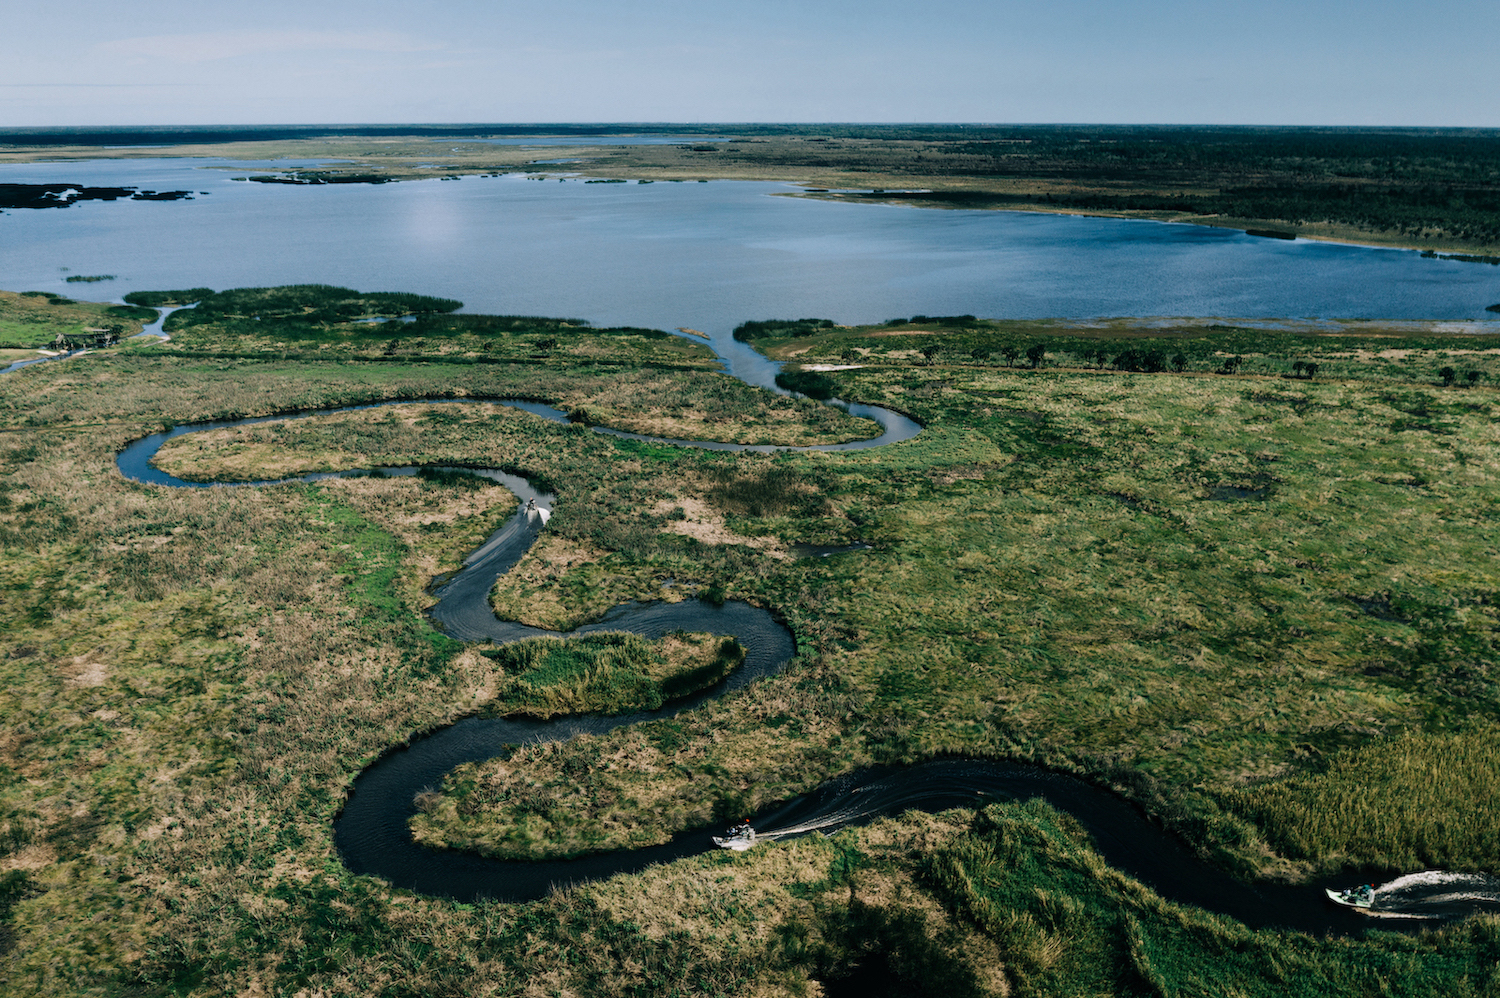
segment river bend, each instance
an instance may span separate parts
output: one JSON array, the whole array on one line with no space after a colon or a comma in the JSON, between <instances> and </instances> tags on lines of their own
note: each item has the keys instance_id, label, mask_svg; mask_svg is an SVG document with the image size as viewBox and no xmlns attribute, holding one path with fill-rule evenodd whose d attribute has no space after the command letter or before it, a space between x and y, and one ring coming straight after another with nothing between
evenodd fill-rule
<instances>
[{"instance_id":1,"label":"river bend","mask_svg":"<svg viewBox=\"0 0 1500 998\"><path fill-rule=\"evenodd\" d=\"M468 901L485 897L518 902L540 898L554 887L585 883L710 850L708 829L686 830L661 845L548 861L505 861L416 845L408 829L418 793L439 787L445 774L460 764L485 760L522 744L554 742L675 715L782 670L796 648L788 629L766 610L733 600L720 606L689 599L678 603L629 603L570 633L629 630L651 639L679 629L737 637L748 650L745 663L720 684L652 711L616 716L592 714L551 719L468 718L389 751L359 775L334 828L335 845L351 871L383 877L398 887ZM1347 935L1372 926L1371 918L1322 902L1320 886L1248 885L1203 862L1118 797L1074 778L1030 766L979 759L938 759L908 767L875 769L840 776L802 797L755 815L751 821L768 841L833 830L914 809L931 812L995 801L1040 797L1082 822L1107 862L1173 900L1229 915L1252 927L1283 927L1321 934ZM462 640L501 642L554 633L495 618L487 598L492 585L522 559L545 526L553 498L519 477L492 469L464 469L510 488L520 501L518 510L478 548L452 577L436 585L432 619L447 633ZM1428 873L1404 877L1380 887L1373 912L1382 928L1413 928L1481 911L1500 911L1500 880L1487 876ZM210 487L171 476L149 463L163 444L184 434L389 405L487 403L514 406L546 420L566 422L565 413L540 403L492 399L413 399L282 415L184 425L134 441L116 457L121 474L133 481L175 487ZM816 448L826 450L881 446L909 438L921 430L916 423L890 411L862 405L857 413L879 420L883 431L876 439ZM415 474L417 467L315 473L288 479L223 484L253 486L381 473ZM692 441L665 441L684 446L731 450L791 449ZM610 435L658 440L601 428Z\"/></svg>"}]
</instances>

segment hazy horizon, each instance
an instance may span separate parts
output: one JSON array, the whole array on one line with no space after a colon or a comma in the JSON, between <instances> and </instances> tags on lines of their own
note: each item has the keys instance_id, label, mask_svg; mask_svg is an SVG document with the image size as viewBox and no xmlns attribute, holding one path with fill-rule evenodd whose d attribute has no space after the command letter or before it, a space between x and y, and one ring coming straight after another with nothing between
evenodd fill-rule
<instances>
[{"instance_id":1,"label":"hazy horizon","mask_svg":"<svg viewBox=\"0 0 1500 998\"><path fill-rule=\"evenodd\" d=\"M269 0L253 7L201 7L186 0L144 0L128 8L89 2L64 20L38 6L17 8L6 19L11 54L0 69L0 127L57 127L472 123L928 123L1240 125L1340 127L1500 127L1500 64L1489 49L1500 28L1500 4L1459 0L1422 7L1385 0L1367 3L1273 0L1258 5L1158 0L1123 6L1098 0L1061 0L1042 9L1014 2L939 2L917 9L883 0L743 5L657 0L627 7L587 0L560 8L455 0L438 6L332 0L316 6Z\"/></svg>"}]
</instances>

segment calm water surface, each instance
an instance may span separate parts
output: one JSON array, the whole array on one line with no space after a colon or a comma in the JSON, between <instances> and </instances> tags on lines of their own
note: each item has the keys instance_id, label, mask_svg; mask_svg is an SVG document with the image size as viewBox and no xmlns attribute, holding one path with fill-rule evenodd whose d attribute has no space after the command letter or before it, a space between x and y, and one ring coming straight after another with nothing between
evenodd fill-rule
<instances>
[{"instance_id":1,"label":"calm water surface","mask_svg":"<svg viewBox=\"0 0 1500 998\"><path fill-rule=\"evenodd\" d=\"M106 297L137 289L249 286L321 281L366 290L408 290L462 299L468 311L579 317L597 323L704 329L721 345L734 325L749 318L818 316L852 324L920 313L1019 318L1182 315L1473 320L1500 331L1486 306L1500 301L1500 267L1421 259L1415 252L1264 239L1199 226L1003 212L954 211L833 203L773 196L794 187L748 182L612 184L528 180L521 176L307 187L255 184L232 179L266 167L221 161L163 159L0 165L0 183L54 182L209 192L178 202L90 202L63 209L12 210L0 217L0 287ZM81 286L64 284L66 273L119 275L115 282Z\"/></svg>"}]
</instances>

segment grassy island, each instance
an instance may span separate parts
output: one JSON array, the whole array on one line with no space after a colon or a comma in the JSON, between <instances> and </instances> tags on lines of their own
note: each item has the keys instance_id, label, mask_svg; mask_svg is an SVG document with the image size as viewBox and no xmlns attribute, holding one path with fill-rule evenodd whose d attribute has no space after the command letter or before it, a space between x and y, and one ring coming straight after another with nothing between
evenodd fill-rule
<instances>
[{"instance_id":1,"label":"grassy island","mask_svg":"<svg viewBox=\"0 0 1500 998\"><path fill-rule=\"evenodd\" d=\"M1500 922L1487 915L1422 933L1324 940L1245 925L1169 901L1106 865L1075 821L1036 800L892 819L734 854L712 853L515 904L425 897L347 871L330 829L356 775L389 748L466 716L632 709L696 690L735 666L744 649L696 634L467 646L433 629L428 588L516 509L509 491L465 475L343 479L257 488L174 489L125 481L113 461L125 443L171 424L379 401L407 404L181 436L162 449L157 465L200 482L406 464L506 468L557 496L542 538L489 596L502 617L567 629L624 601L731 597L776 610L795 635L797 655L784 672L684 714L461 767L423 798L415 829L430 844L520 858L643 845L799 794L853 768L955 753L1044 764L1109 787L1237 877L1299 883L1332 871L1500 871L1500 840L1475 804L1493 796L1500 725L1499 352L1441 324L1029 323L926 316L868 327L758 322L744 333L760 349L826 376L838 397L892 406L924 424L915 440L860 452L717 453L611 437L483 401L531 398L611 427L686 437L802 443L869 436L862 420L728 381L701 344L644 329L595 330L569 320L460 315L408 298L304 289L250 289L174 325L173 341L32 367L0 384L0 992L13 995L818 994L865 981L952 994L1456 995L1494 990ZM797 556L799 543L870 547L822 559ZM478 401L445 407L410 402L444 394Z\"/></svg>"}]
</instances>

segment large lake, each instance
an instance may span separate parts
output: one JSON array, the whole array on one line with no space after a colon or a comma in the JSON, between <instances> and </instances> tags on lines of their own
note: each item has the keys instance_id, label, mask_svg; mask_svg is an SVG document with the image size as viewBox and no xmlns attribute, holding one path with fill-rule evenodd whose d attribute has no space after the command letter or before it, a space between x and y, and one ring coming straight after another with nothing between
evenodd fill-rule
<instances>
[{"instance_id":1,"label":"large lake","mask_svg":"<svg viewBox=\"0 0 1500 998\"><path fill-rule=\"evenodd\" d=\"M1370 318L1470 320L1500 332L1487 306L1500 301L1500 267L1421 258L1416 252L1251 237L1231 230L1127 220L836 203L776 196L792 186L746 182L615 184L530 180L518 175L366 185L287 186L235 181L266 167L207 160L144 159L0 166L0 183L55 183L203 192L190 200L89 202L65 208L8 211L0 219L0 288L110 299L133 289L253 286L319 281L367 290L407 290L462 299L469 311L578 317L599 323L694 328L713 333L717 345L743 319L818 316L852 324L922 313L1014 317L1178 316ZM65 284L67 274L117 274L119 280L91 285Z\"/></svg>"}]
</instances>

